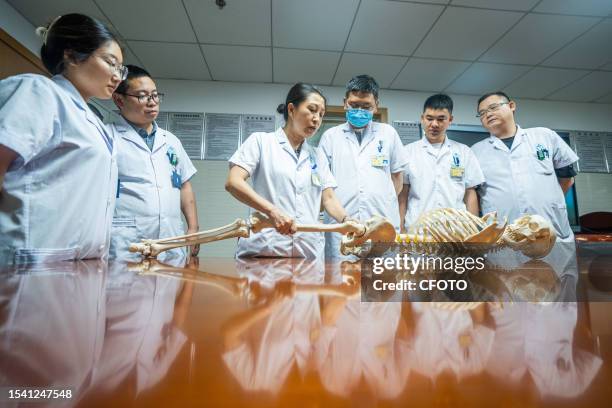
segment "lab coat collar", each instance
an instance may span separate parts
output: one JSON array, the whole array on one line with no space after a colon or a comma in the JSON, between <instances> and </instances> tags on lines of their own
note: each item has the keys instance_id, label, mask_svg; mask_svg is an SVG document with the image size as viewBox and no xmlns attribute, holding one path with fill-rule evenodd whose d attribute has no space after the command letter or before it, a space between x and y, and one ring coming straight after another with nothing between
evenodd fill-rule
<instances>
[{"instance_id":1,"label":"lab coat collar","mask_svg":"<svg viewBox=\"0 0 612 408\"><path fill-rule=\"evenodd\" d=\"M113 148L113 140L107 129L99 118L91 111L86 102L73 84L66 78L62 75L54 75L51 79L63 90L68 94L78 108L83 111L87 120L88 121L95 126L102 137L110 153L112 154Z\"/></svg>"},{"instance_id":2,"label":"lab coat collar","mask_svg":"<svg viewBox=\"0 0 612 408\"><path fill-rule=\"evenodd\" d=\"M489 138L489 143L491 143L494 148L508 152L512 151L516 148L523 142L526 133L518 124L517 127L516 133L514 137L514 140L512 145L512 149L509 149L505 143L495 135L491 134Z\"/></svg>"},{"instance_id":3,"label":"lab coat collar","mask_svg":"<svg viewBox=\"0 0 612 408\"><path fill-rule=\"evenodd\" d=\"M299 163L308 158L308 150L307 141L305 140L300 153L300 155L298 158L290 143L287 136L284 131L282 127L279 127L275 133L277 141L284 150L289 153L292 158L293 158Z\"/></svg>"},{"instance_id":4,"label":"lab coat collar","mask_svg":"<svg viewBox=\"0 0 612 408\"><path fill-rule=\"evenodd\" d=\"M120 116L118 121L115 124L115 128L123 138L135 144L142 149L153 154L166 143L166 136L164 131L158 125L156 131L153 149L151 152L146 143L142 137L124 117Z\"/></svg>"},{"instance_id":5,"label":"lab coat collar","mask_svg":"<svg viewBox=\"0 0 612 408\"><path fill-rule=\"evenodd\" d=\"M361 151L373 140L378 129L378 123L371 121L365 128L363 133L361 145L358 141L354 130L348 122L346 122L342 125L341 125L346 139L354 141L359 147Z\"/></svg>"},{"instance_id":6,"label":"lab coat collar","mask_svg":"<svg viewBox=\"0 0 612 408\"><path fill-rule=\"evenodd\" d=\"M449 153L453 142L445 135L445 138L439 151L430 143L426 136L421 138L419 142L424 149L431 155L438 159L442 158L446 153Z\"/></svg>"}]
</instances>

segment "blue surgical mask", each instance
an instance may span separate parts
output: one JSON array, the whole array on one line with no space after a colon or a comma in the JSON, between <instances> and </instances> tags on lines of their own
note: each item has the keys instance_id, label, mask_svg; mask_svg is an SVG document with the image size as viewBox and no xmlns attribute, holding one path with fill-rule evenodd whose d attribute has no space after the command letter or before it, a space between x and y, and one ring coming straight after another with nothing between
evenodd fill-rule
<instances>
[{"instance_id":1,"label":"blue surgical mask","mask_svg":"<svg viewBox=\"0 0 612 408\"><path fill-rule=\"evenodd\" d=\"M351 109L346 110L346 118L349 123L356 128L361 128L367 126L370 121L372 120L373 116L373 112L369 110L361 109Z\"/></svg>"}]
</instances>

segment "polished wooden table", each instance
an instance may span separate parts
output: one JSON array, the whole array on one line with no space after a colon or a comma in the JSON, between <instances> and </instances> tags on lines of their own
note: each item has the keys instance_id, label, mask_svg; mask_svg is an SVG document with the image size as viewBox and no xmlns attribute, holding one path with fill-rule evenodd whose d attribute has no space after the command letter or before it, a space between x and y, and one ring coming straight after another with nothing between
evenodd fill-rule
<instances>
[{"instance_id":1,"label":"polished wooden table","mask_svg":"<svg viewBox=\"0 0 612 408\"><path fill-rule=\"evenodd\" d=\"M32 402L32 406L56 405L91 407L211 406L302 407L351 406L476 406L480 407L609 406L612 396L612 244L579 242L577 256L561 262L571 267L559 269L555 261L530 261L489 272L477 281L490 298L460 302L428 301L405 294L399 298L383 296L381 302L362 302L364 285L371 283L373 277L364 280L362 263L272 259L255 260L203 259L190 261L130 263L91 261L12 267L5 267L0 278L0 386L6 394L7 388L40 387L72 390L72 400ZM18 405L4 396L0 404ZM526 302L518 297L537 297ZM511 293L513 302L503 297Z\"/></svg>"}]
</instances>

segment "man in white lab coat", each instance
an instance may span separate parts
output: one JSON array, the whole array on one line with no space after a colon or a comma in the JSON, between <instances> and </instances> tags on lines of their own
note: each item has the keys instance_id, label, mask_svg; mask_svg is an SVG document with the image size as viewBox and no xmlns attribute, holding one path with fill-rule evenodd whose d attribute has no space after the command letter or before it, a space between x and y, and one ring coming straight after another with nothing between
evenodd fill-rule
<instances>
[{"instance_id":1,"label":"man in white lab coat","mask_svg":"<svg viewBox=\"0 0 612 408\"><path fill-rule=\"evenodd\" d=\"M332 173L338 185L335 193L350 217L365 220L375 215L380 215L389 219L399 232L399 210L397 196L402 188L402 175L406 161L401 141L395 129L388 124L372 122L373 115L377 112L379 86L370 75L358 75L348 82L344 100L347 122L327 130L322 136L319 146L327 156ZM326 233L325 253L327 257L338 256L341 235L337 233ZM335 222L331 217L326 216L325 223Z\"/></svg>"},{"instance_id":2,"label":"man in white lab coat","mask_svg":"<svg viewBox=\"0 0 612 408\"><path fill-rule=\"evenodd\" d=\"M499 91L483 95L478 101L477 114L485 128L491 133L490 137L472 146L486 179L484 186L478 190L482 212L497 211L499 217L507 217L510 222L525 214L538 214L548 219L554 227L559 240L573 242L574 236L569 224L564 195L573 183L573 178L576 174L572 166L578 160L577 156L555 131L541 127L524 129L516 124L514 116L517 106L505 93Z\"/></svg>"},{"instance_id":3,"label":"man in white lab coat","mask_svg":"<svg viewBox=\"0 0 612 408\"><path fill-rule=\"evenodd\" d=\"M415 222L422 213L433 209L446 207L467 210L478 216L478 200L475 188L484 182L484 177L476 158L468 146L449 139L445 132L452 122L453 101L447 94L431 95L425 102L421 119L421 124L426 137L405 146L408 163L405 169L403 189L399 196L400 220L402 229Z\"/></svg>"},{"instance_id":4,"label":"man in white lab coat","mask_svg":"<svg viewBox=\"0 0 612 408\"><path fill-rule=\"evenodd\" d=\"M127 78L119 85L113 96L114 101L121 113L121 118L110 126L118 147L119 182L117 188L117 198L111 234L110 257L125 257L130 243L149 238L156 239L185 234L181 212L187 223L187 234L199 231L195 197L190 180L196 171L178 138L168 131L159 128L155 120L159 113L159 108L163 95L157 91L156 85L148 72L141 68L129 65ZM196 256L200 247L194 245L191 254Z\"/></svg>"}]
</instances>

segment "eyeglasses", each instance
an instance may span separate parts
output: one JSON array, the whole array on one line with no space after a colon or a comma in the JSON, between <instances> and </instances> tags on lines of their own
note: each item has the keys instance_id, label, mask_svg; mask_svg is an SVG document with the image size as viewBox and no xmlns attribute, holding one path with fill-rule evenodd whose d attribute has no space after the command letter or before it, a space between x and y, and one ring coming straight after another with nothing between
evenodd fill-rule
<instances>
[{"instance_id":1,"label":"eyeglasses","mask_svg":"<svg viewBox=\"0 0 612 408\"><path fill-rule=\"evenodd\" d=\"M369 111L373 111L374 109L374 107L368 104L366 105L361 105L357 103L358 104L348 104L348 108L351 109L361 109Z\"/></svg>"},{"instance_id":2,"label":"eyeglasses","mask_svg":"<svg viewBox=\"0 0 612 408\"><path fill-rule=\"evenodd\" d=\"M122 81L126 79L128 74L128 68L125 66L114 61L110 58L105 56L98 56L108 65L111 75L117 75L120 79Z\"/></svg>"},{"instance_id":3,"label":"eyeglasses","mask_svg":"<svg viewBox=\"0 0 612 408\"><path fill-rule=\"evenodd\" d=\"M140 104L147 104L153 101L157 104L159 104L162 102L164 95L163 93L154 93L150 94L140 95L125 93L119 93L127 96L131 96L137 99Z\"/></svg>"},{"instance_id":4,"label":"eyeglasses","mask_svg":"<svg viewBox=\"0 0 612 408\"><path fill-rule=\"evenodd\" d=\"M509 102L503 102L501 103L495 103L484 109L477 112L476 117L480 118L484 116L489 112L494 112L498 110L501 106L509 104Z\"/></svg>"}]
</instances>

